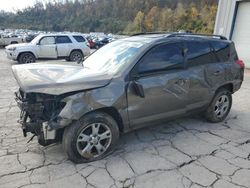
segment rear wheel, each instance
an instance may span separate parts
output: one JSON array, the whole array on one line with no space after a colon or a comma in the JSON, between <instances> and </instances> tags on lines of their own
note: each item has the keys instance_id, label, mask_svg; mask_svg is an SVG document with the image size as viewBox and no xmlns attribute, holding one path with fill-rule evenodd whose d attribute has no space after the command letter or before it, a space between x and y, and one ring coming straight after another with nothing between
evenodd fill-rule
<instances>
[{"instance_id":1,"label":"rear wheel","mask_svg":"<svg viewBox=\"0 0 250 188\"><path fill-rule=\"evenodd\" d=\"M19 63L24 64L32 63L36 61L35 56L31 53L23 53L19 56L18 61Z\"/></svg>"},{"instance_id":2,"label":"rear wheel","mask_svg":"<svg viewBox=\"0 0 250 188\"><path fill-rule=\"evenodd\" d=\"M75 50L76 51L72 51L69 58L70 61L79 62L83 59L83 55L82 52Z\"/></svg>"},{"instance_id":3,"label":"rear wheel","mask_svg":"<svg viewBox=\"0 0 250 188\"><path fill-rule=\"evenodd\" d=\"M224 89L220 89L216 94L214 98L207 109L205 113L205 116L207 120L214 123L221 122L225 119L230 111L232 104L232 96L230 92L226 89L222 88Z\"/></svg>"},{"instance_id":4,"label":"rear wheel","mask_svg":"<svg viewBox=\"0 0 250 188\"><path fill-rule=\"evenodd\" d=\"M119 131L118 126L116 122L112 117L105 113L99 112L94 112L82 117L80 120L74 123L65 129L63 137L63 145L64 149L70 160L77 163L88 162L96 160L103 158L113 149L119 138Z\"/></svg>"}]
</instances>

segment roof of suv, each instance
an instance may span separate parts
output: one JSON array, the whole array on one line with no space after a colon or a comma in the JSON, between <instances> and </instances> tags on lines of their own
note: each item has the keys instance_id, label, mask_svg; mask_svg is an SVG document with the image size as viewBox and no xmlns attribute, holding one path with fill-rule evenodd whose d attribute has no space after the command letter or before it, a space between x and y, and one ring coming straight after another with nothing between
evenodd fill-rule
<instances>
[{"instance_id":1,"label":"roof of suv","mask_svg":"<svg viewBox=\"0 0 250 188\"><path fill-rule=\"evenodd\" d=\"M217 35L196 34L188 33L144 33L139 33L141 34L136 34L124 39L124 40L131 41L135 41L147 43L150 43L162 41L169 41L178 39L185 40L212 40L223 41L227 41L227 38L223 36Z\"/></svg>"},{"instance_id":2,"label":"roof of suv","mask_svg":"<svg viewBox=\"0 0 250 188\"><path fill-rule=\"evenodd\" d=\"M38 36L83 36L84 38L84 35L83 34L75 33L50 33L46 34L41 34Z\"/></svg>"}]
</instances>

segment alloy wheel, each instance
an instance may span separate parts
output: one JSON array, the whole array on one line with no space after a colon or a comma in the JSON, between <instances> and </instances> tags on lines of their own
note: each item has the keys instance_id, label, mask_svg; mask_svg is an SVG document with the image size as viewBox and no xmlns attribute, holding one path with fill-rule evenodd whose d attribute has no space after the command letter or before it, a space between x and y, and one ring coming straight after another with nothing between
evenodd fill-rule
<instances>
[{"instance_id":1,"label":"alloy wheel","mask_svg":"<svg viewBox=\"0 0 250 188\"><path fill-rule=\"evenodd\" d=\"M110 128L105 124L103 123L93 123L84 128L80 133L77 138L76 144L78 153L83 157L89 159L95 158L103 154L108 149L110 145L112 140L112 136Z\"/></svg>"},{"instance_id":2,"label":"alloy wheel","mask_svg":"<svg viewBox=\"0 0 250 188\"><path fill-rule=\"evenodd\" d=\"M229 99L227 95L223 95L219 97L215 104L214 111L214 112L218 118L220 118L224 116L226 114L230 104Z\"/></svg>"},{"instance_id":3,"label":"alloy wheel","mask_svg":"<svg viewBox=\"0 0 250 188\"><path fill-rule=\"evenodd\" d=\"M34 61L33 57L30 55L25 55L23 58L23 63L28 64L29 63L33 63Z\"/></svg>"},{"instance_id":4,"label":"alloy wheel","mask_svg":"<svg viewBox=\"0 0 250 188\"><path fill-rule=\"evenodd\" d=\"M73 55L73 59L72 57L73 61L77 61L76 62L81 60L82 59L82 55L81 55L78 53L74 53Z\"/></svg>"}]
</instances>

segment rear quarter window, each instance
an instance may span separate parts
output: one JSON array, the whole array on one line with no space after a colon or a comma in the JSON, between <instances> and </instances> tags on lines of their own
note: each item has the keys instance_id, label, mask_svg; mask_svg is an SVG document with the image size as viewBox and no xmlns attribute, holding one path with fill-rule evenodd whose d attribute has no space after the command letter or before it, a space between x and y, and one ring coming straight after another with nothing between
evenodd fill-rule
<instances>
[{"instance_id":1,"label":"rear quarter window","mask_svg":"<svg viewBox=\"0 0 250 188\"><path fill-rule=\"evenodd\" d=\"M187 51L186 59L187 59L188 66L195 66L207 64L215 62L215 58L213 52L212 54L211 48L208 42L201 42L191 41L193 42L188 42L186 43Z\"/></svg>"},{"instance_id":2,"label":"rear quarter window","mask_svg":"<svg viewBox=\"0 0 250 188\"><path fill-rule=\"evenodd\" d=\"M84 37L82 36L73 36L74 39L78 42L85 42L86 41Z\"/></svg>"},{"instance_id":3,"label":"rear quarter window","mask_svg":"<svg viewBox=\"0 0 250 188\"><path fill-rule=\"evenodd\" d=\"M229 61L230 57L230 43L217 41L213 41L215 42L212 42L212 47L213 45L214 51L216 56L219 61L220 62L224 62Z\"/></svg>"}]
</instances>

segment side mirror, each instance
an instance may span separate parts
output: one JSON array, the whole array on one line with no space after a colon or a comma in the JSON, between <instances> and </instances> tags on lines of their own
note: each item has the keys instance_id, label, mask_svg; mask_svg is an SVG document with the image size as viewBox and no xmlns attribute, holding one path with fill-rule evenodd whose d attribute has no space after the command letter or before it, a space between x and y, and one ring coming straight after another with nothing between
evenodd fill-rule
<instances>
[{"instance_id":1,"label":"side mirror","mask_svg":"<svg viewBox=\"0 0 250 188\"><path fill-rule=\"evenodd\" d=\"M144 90L142 84L138 83L140 82L134 81L132 82L132 86L135 92L135 94L143 98L145 97Z\"/></svg>"}]
</instances>

